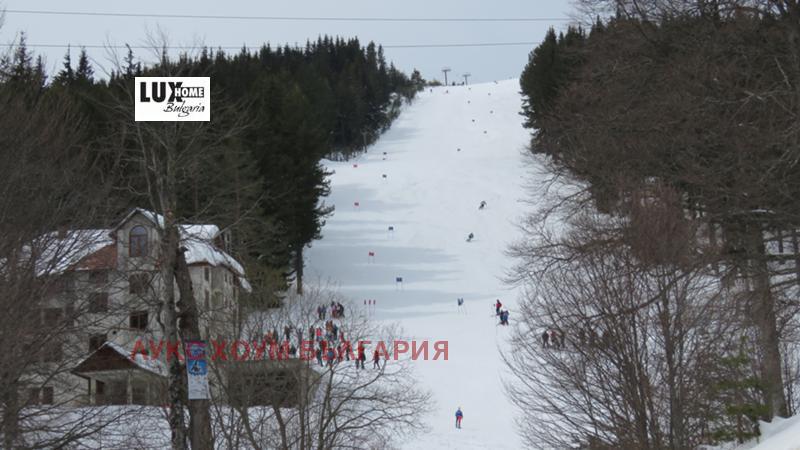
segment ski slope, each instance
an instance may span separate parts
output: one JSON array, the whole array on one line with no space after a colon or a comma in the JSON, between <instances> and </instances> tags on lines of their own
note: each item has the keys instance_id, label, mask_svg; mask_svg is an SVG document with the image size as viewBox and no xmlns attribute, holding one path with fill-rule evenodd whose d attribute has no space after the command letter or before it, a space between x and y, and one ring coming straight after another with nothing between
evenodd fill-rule
<instances>
[{"instance_id":1,"label":"ski slope","mask_svg":"<svg viewBox=\"0 0 800 450\"><path fill-rule=\"evenodd\" d=\"M323 229L323 236L306 254L308 280L316 279L333 284L360 307L365 299L376 299L375 318L399 323L407 336L415 339L448 340L448 361L416 361L415 370L420 383L432 392L436 404L428 419L430 431L402 444L407 449L522 449L514 424L516 411L503 393L503 380L509 378L498 352L507 351L508 327L499 327L492 308L497 298L510 310L511 326L515 320L515 307L520 292L507 286L501 279L513 262L504 252L520 233L515 224L527 208L521 201L534 170L524 153L530 133L522 127L518 79L494 83L425 89L366 154L347 162L325 162L332 171L330 196L325 202L335 205L335 212ZM463 429L454 429L454 412L459 405L464 412ZM464 297L466 313L458 311L456 298ZM484 210L477 209L482 199L488 203ZM476 236L472 242L465 242L470 231ZM402 276L402 287L395 279Z\"/></svg>"}]
</instances>

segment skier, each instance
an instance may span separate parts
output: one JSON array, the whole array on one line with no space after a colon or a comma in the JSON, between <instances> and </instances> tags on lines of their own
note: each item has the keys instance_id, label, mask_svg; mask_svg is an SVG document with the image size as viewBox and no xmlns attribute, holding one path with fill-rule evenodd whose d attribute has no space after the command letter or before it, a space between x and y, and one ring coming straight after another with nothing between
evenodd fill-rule
<instances>
[{"instance_id":1,"label":"skier","mask_svg":"<svg viewBox=\"0 0 800 450\"><path fill-rule=\"evenodd\" d=\"M543 347L546 348L549 346L549 334L548 330L545 330L542 334L542 339Z\"/></svg>"},{"instance_id":2,"label":"skier","mask_svg":"<svg viewBox=\"0 0 800 450\"><path fill-rule=\"evenodd\" d=\"M471 242L473 240L474 236L474 234L473 233L469 233L469 234L466 240L467 242Z\"/></svg>"},{"instance_id":3,"label":"skier","mask_svg":"<svg viewBox=\"0 0 800 450\"><path fill-rule=\"evenodd\" d=\"M365 369L365 363L366 359L365 350L363 347L359 346L358 351L358 358L356 361L356 367L358 368L360 362L360 367L361 369Z\"/></svg>"},{"instance_id":4,"label":"skier","mask_svg":"<svg viewBox=\"0 0 800 450\"><path fill-rule=\"evenodd\" d=\"M508 310L503 310L500 314L500 324L503 325L508 325L508 318L509 314Z\"/></svg>"},{"instance_id":5,"label":"skier","mask_svg":"<svg viewBox=\"0 0 800 450\"><path fill-rule=\"evenodd\" d=\"M377 349L374 351L373 358L373 368L381 369L380 362L380 354L378 350Z\"/></svg>"},{"instance_id":6,"label":"skier","mask_svg":"<svg viewBox=\"0 0 800 450\"><path fill-rule=\"evenodd\" d=\"M456 420L456 427L457 429L461 429L461 422L463 418L463 414L459 405L455 414Z\"/></svg>"},{"instance_id":7,"label":"skier","mask_svg":"<svg viewBox=\"0 0 800 450\"><path fill-rule=\"evenodd\" d=\"M333 345L329 345L327 351L327 356L326 354L327 361L327 365L332 368L334 363L336 359L336 354Z\"/></svg>"},{"instance_id":8,"label":"skier","mask_svg":"<svg viewBox=\"0 0 800 450\"><path fill-rule=\"evenodd\" d=\"M460 311L464 309L463 307L464 303L464 299L462 298L458 298L457 300L458 310Z\"/></svg>"},{"instance_id":9,"label":"skier","mask_svg":"<svg viewBox=\"0 0 800 450\"><path fill-rule=\"evenodd\" d=\"M550 340L554 348L560 348L561 346L559 341L559 337L556 331L551 329L550 334Z\"/></svg>"},{"instance_id":10,"label":"skier","mask_svg":"<svg viewBox=\"0 0 800 450\"><path fill-rule=\"evenodd\" d=\"M502 304L498 298L495 305L496 315L498 315L499 317L502 305Z\"/></svg>"},{"instance_id":11,"label":"skier","mask_svg":"<svg viewBox=\"0 0 800 450\"><path fill-rule=\"evenodd\" d=\"M483 210L486 206L486 201L481 201L479 206L479 210Z\"/></svg>"}]
</instances>

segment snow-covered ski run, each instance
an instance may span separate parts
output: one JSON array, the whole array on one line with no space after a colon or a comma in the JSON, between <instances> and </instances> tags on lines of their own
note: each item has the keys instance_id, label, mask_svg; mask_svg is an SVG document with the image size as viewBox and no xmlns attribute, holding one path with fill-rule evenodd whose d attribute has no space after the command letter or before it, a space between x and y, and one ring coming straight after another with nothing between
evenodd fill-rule
<instances>
[{"instance_id":1,"label":"snow-covered ski run","mask_svg":"<svg viewBox=\"0 0 800 450\"><path fill-rule=\"evenodd\" d=\"M435 404L428 421L431 430L403 444L406 449L521 449L521 444L514 429L515 412L503 389L503 381L509 378L499 354L507 350L508 327L500 327L493 307L498 298L511 313L508 321L514 325L514 307L520 293L503 282L504 272L513 262L503 252L521 234L515 225L528 206L520 201L530 197L525 188L536 171L525 151L531 135L522 126L518 79L467 86L439 87L423 91L370 150L354 161L325 163L335 172L331 179L332 192L326 202L337 207L323 230L323 240L315 242L307 256L309 279L331 284L359 305L363 299L376 299L374 318L399 323L407 337L449 341L448 361L417 361L414 368L420 384L432 392ZM465 413L461 430L454 427L454 413L459 405ZM464 240L471 232L475 237L470 243ZM464 307L459 308L457 298L464 298ZM397 287L397 279L402 278L402 290Z\"/></svg>"}]
</instances>

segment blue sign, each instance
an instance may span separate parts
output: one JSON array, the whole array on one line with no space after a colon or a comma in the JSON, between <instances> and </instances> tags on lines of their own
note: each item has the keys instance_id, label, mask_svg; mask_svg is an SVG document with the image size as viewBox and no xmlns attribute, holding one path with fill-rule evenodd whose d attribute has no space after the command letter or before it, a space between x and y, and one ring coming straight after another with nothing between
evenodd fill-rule
<instances>
[{"instance_id":1,"label":"blue sign","mask_svg":"<svg viewBox=\"0 0 800 450\"><path fill-rule=\"evenodd\" d=\"M201 376L207 375L208 371L207 362L204 360L187 360L187 368L188 372L192 375Z\"/></svg>"}]
</instances>

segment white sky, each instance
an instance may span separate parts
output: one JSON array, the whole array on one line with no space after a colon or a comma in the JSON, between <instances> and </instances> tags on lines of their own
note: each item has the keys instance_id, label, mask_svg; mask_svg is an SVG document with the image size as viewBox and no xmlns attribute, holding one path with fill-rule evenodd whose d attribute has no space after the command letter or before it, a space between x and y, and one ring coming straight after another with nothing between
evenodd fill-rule
<instances>
[{"instance_id":1,"label":"white sky","mask_svg":"<svg viewBox=\"0 0 800 450\"><path fill-rule=\"evenodd\" d=\"M397 45L514 42L540 42L549 26L563 31L568 24L564 21L520 22L409 22L285 21L250 20L33 15L7 12L0 33L0 44L13 43L21 30L27 34L29 44L71 44L74 50L82 45L122 44L145 45L148 32L164 30L172 46L191 47L199 43L211 46L259 47L264 42L298 44L325 34L347 37L357 36L364 44L371 40L386 46ZM376 0L215 1L205 0L142 0L131 2L100 0L65 1L61 0L0 0L0 8L7 10L39 10L243 16L441 18L567 18L572 10L569 0L409 0L392 1ZM408 73L417 67L426 79L442 78L441 67L448 66L452 68L448 79L460 81L462 73L471 72L470 83L517 77L525 64L532 45L501 47L443 48L386 48L386 58ZM48 69L59 69L66 48L35 48L36 53L45 55ZM107 49L87 49L99 72L111 67ZM151 57L147 50L135 50L138 56L146 61Z\"/></svg>"}]
</instances>

